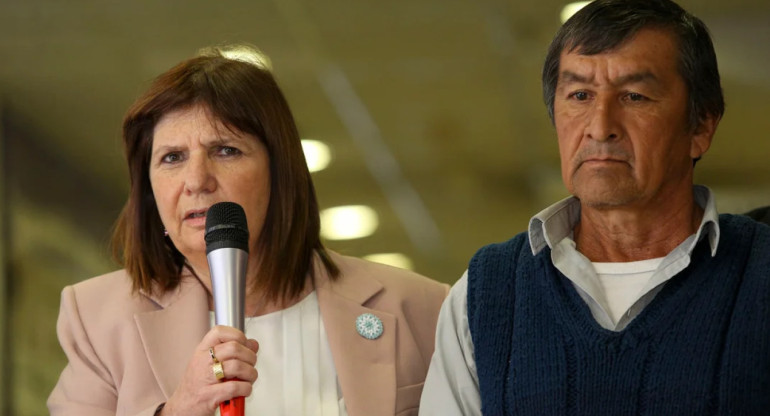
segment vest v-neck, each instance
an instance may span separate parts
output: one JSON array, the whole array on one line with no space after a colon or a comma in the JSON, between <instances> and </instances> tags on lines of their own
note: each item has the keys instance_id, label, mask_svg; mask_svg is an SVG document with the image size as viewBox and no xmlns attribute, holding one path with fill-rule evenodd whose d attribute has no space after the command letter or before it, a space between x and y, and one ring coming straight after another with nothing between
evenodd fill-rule
<instances>
[{"instance_id":1,"label":"vest v-neck","mask_svg":"<svg viewBox=\"0 0 770 416\"><path fill-rule=\"evenodd\" d=\"M592 345L612 346L620 348L634 347L640 339L648 337L654 332L664 332L680 316L684 313L693 297L699 294L699 286L712 275L706 272L710 266L710 251L706 241L702 241L693 253L693 260L690 266L668 282L649 304L644 308L634 320L621 330L615 331L603 328L595 319L585 302L580 296L568 278L547 263L540 268L542 275L535 278L547 283L553 295L548 300L556 324L564 324L564 330L572 332L578 339L582 339ZM550 262L550 254L546 250L538 255L540 262ZM682 283L691 280L686 286Z\"/></svg>"}]
</instances>

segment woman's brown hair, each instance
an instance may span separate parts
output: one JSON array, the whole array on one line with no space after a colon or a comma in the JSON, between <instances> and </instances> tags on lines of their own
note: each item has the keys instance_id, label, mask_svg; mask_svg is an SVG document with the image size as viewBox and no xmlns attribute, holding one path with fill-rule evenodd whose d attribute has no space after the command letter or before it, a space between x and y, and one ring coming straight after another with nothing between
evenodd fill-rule
<instances>
[{"instance_id":1,"label":"woman's brown hair","mask_svg":"<svg viewBox=\"0 0 770 416\"><path fill-rule=\"evenodd\" d=\"M199 56L184 61L157 77L148 90L129 108L123 123L123 138L130 179L129 197L117 221L112 240L113 254L132 277L134 290L163 292L175 288L179 284L185 259L169 239L165 237L149 179L149 165L154 129L159 120L168 113L198 105L207 109L213 118L233 130L251 135L262 141L267 148L270 164L270 199L264 224L257 243L260 256L259 275L251 289L264 293L268 300L290 299L299 295L304 288L306 276L313 273L313 256L316 252L332 279L340 273L320 241L319 208L295 123L288 105L272 74L258 58L260 54L253 49L239 46L208 49Z\"/></svg>"}]
</instances>

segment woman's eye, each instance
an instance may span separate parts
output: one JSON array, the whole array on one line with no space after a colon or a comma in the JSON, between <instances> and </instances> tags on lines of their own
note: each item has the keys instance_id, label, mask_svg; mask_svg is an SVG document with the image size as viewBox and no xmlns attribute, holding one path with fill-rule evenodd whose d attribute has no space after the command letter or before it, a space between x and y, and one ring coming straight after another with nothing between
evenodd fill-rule
<instances>
[{"instance_id":1,"label":"woman's eye","mask_svg":"<svg viewBox=\"0 0 770 416\"><path fill-rule=\"evenodd\" d=\"M219 148L219 153L224 156L232 156L241 154L240 150L234 147L228 146L223 146Z\"/></svg>"},{"instance_id":2,"label":"woman's eye","mask_svg":"<svg viewBox=\"0 0 770 416\"><path fill-rule=\"evenodd\" d=\"M181 154L176 152L172 152L167 154L163 156L162 161L162 163L174 163L179 162L182 158Z\"/></svg>"}]
</instances>

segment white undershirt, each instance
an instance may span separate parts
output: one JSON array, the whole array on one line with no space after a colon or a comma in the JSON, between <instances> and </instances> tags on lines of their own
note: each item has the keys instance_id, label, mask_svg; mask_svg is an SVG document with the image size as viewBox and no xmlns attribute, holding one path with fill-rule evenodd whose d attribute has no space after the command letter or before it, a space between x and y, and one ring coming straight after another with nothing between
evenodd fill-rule
<instances>
[{"instance_id":1,"label":"white undershirt","mask_svg":"<svg viewBox=\"0 0 770 416\"><path fill-rule=\"evenodd\" d=\"M629 262L620 262L608 263L592 262L605 296L607 313L616 325L621 318L643 294L642 291L664 258L660 258Z\"/></svg>"},{"instance_id":2,"label":"white undershirt","mask_svg":"<svg viewBox=\"0 0 770 416\"><path fill-rule=\"evenodd\" d=\"M347 416L346 410L337 381L337 377L327 337L321 317L316 293L313 292L296 304L286 309L257 317L247 317L245 321L245 333L248 338L256 339L260 345L256 366L259 376L253 387L252 394L245 400L246 416L277 416L282 415L315 416ZM211 312L211 321L213 325L215 315Z\"/></svg>"}]
</instances>

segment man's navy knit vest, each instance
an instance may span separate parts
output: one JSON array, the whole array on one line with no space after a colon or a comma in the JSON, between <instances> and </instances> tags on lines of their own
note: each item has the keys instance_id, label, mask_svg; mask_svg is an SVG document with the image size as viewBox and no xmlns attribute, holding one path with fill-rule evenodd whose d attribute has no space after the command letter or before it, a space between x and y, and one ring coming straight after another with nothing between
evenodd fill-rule
<instances>
[{"instance_id":1,"label":"man's navy knit vest","mask_svg":"<svg viewBox=\"0 0 770 416\"><path fill-rule=\"evenodd\" d=\"M533 257L526 234L521 234L507 242L484 247L470 261L468 286L468 314L484 415L770 415L770 228L740 216L720 215L721 233L717 255L712 258L706 238L698 243L689 266L670 280L647 307L623 331L613 332L599 326L569 280L552 266L548 247Z\"/></svg>"}]
</instances>

